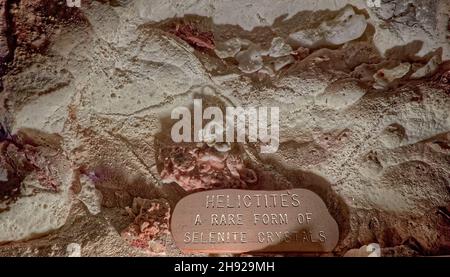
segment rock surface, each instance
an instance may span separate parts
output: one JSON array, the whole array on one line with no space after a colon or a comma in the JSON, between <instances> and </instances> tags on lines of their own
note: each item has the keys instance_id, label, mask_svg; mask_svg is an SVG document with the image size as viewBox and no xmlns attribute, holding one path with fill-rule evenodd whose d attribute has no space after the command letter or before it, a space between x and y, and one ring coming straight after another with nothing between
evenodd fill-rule
<instances>
[{"instance_id":1,"label":"rock surface","mask_svg":"<svg viewBox=\"0 0 450 277\"><path fill-rule=\"evenodd\" d=\"M183 255L172 241L165 216L181 198L196 189L211 189L214 170L207 171L205 181L190 189L178 174L173 182L164 182L159 150L168 143L170 111L175 107L189 103L199 94L216 106L276 106L280 108L280 147L275 154L259 154L257 144L237 144L232 146L242 160L241 168L250 168L256 176L226 171L231 180L250 178L252 187L263 190L302 188L311 189L323 199L340 228L340 240L332 255L342 256L350 250L374 243L381 245L381 256L450 255L450 116L450 45L448 39L449 4L445 1L384 1L381 8L368 8L364 0L306 1L181 1L86 1L80 9L61 6L61 1L45 0L0 1L0 57L11 57L2 73L3 89L0 93L0 256L112 256ZM227 162L209 160L208 166L225 166ZM137 212L137 201L146 207Z\"/></svg>"}]
</instances>

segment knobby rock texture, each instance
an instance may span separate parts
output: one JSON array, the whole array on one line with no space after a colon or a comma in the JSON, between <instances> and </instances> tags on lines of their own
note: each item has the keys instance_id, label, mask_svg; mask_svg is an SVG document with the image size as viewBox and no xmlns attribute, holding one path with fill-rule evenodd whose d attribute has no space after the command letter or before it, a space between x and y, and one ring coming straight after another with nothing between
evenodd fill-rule
<instances>
[{"instance_id":1,"label":"knobby rock texture","mask_svg":"<svg viewBox=\"0 0 450 277\"><path fill-rule=\"evenodd\" d=\"M212 1L139 0L83 1L80 8L69 8L63 0L0 0L0 256L185 256L175 245L170 233L170 215L177 202L186 195L198 191L227 188L271 190L306 188L320 195L339 225L341 239L333 252L325 255L342 256L350 250L377 243L383 256L425 256L450 254L450 7L449 1L427 0L383 1L380 8L369 8L364 0ZM280 107L280 145L277 153L261 155L259 143L196 143L177 145L170 138L172 108L191 103L193 98L202 98L205 106Z\"/></svg>"}]
</instances>

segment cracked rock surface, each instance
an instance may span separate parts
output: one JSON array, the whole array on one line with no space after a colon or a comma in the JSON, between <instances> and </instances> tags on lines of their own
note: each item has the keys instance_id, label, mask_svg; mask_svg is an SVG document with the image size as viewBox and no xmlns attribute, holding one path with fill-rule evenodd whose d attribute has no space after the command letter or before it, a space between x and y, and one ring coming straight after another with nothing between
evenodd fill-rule
<instances>
[{"instance_id":1,"label":"cracked rock surface","mask_svg":"<svg viewBox=\"0 0 450 277\"><path fill-rule=\"evenodd\" d=\"M307 188L321 196L340 228L340 241L331 255L342 256L349 250L377 242L381 247L381 256L450 255L450 33L449 24L450 2L434 0L406 1L382 1L382 8L368 8L364 0L210 1L135 0L123 1L82 1L82 8L67 8L63 0L0 0L0 58L1 62L0 125L0 256L183 256L170 236L170 213L179 199L196 190L232 187L265 189ZM207 162L187 160L186 156L163 163L176 153L170 140L170 111L200 95L209 106L276 106L280 108L280 146L275 154L260 154L258 144L238 144L219 149L217 145L189 145L182 149L198 159L208 155ZM171 148L168 158L161 152ZM226 175L216 173L226 167ZM221 151L231 151L226 158Z\"/></svg>"}]
</instances>

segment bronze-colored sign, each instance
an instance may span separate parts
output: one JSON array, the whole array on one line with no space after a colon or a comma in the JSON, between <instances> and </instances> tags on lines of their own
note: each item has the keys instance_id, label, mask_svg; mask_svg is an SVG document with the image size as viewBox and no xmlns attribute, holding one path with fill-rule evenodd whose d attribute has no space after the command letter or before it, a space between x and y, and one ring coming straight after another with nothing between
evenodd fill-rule
<instances>
[{"instance_id":1,"label":"bronze-colored sign","mask_svg":"<svg viewBox=\"0 0 450 277\"><path fill-rule=\"evenodd\" d=\"M331 252L338 242L339 234L338 225L329 213L327 207L320 197L313 192L305 189L296 189L281 191L258 191L228 189L206 191L192 194L180 200L173 212L171 223L172 234L177 245L182 251L189 252L222 253L265 252Z\"/></svg>"}]
</instances>

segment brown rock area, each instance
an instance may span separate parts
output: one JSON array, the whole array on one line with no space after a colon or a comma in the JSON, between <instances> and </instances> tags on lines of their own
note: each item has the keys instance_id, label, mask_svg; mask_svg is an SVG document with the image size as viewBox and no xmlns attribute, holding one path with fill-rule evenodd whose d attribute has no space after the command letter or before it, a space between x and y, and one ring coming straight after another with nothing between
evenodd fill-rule
<instances>
[{"instance_id":1,"label":"brown rock area","mask_svg":"<svg viewBox=\"0 0 450 277\"><path fill-rule=\"evenodd\" d=\"M10 54L10 49L9 49L7 33L8 32L7 11L7 2L6 0L2 0L1 2L0 0L0 61L3 65L7 58Z\"/></svg>"},{"instance_id":2,"label":"brown rock area","mask_svg":"<svg viewBox=\"0 0 450 277\"><path fill-rule=\"evenodd\" d=\"M81 19L80 13L76 9L71 9L66 6L65 1L41 0L26 0L15 3L12 1L11 5L12 23L17 45L25 47L32 51L42 51L50 43L49 38L57 29L57 25L68 22L75 22Z\"/></svg>"}]
</instances>

